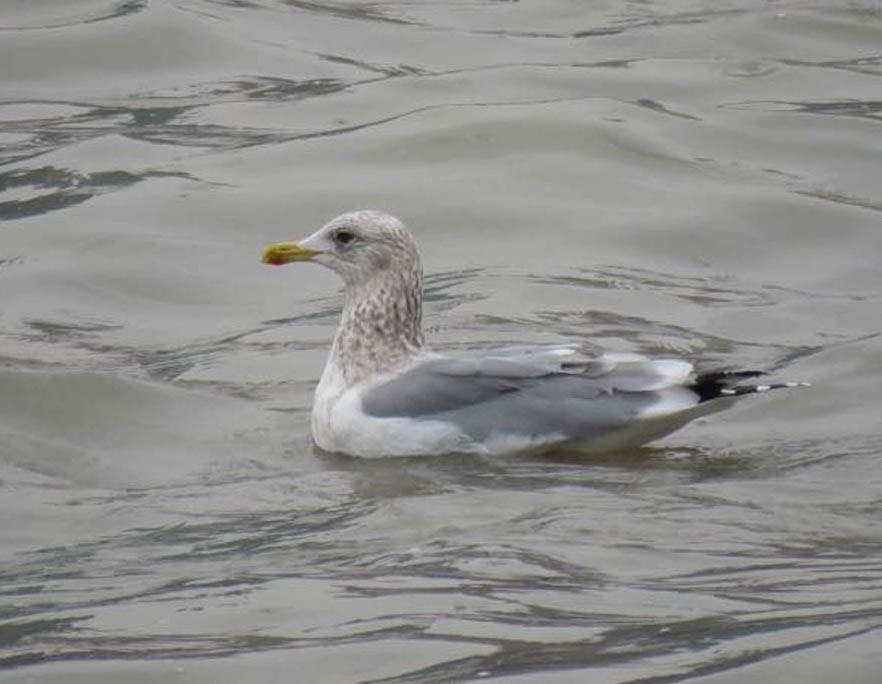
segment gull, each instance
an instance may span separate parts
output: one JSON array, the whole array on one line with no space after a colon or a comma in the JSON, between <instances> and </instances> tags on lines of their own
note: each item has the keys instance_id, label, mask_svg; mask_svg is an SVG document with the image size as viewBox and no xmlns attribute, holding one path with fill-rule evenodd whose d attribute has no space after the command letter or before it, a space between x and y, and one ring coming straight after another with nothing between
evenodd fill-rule
<instances>
[{"instance_id":1,"label":"gull","mask_svg":"<svg viewBox=\"0 0 882 684\"><path fill-rule=\"evenodd\" d=\"M433 455L453 453L500 454L547 451L562 448L595 452L641 445L668 434L698 416L722 409L735 397L807 383L743 384L744 380L762 374L755 371L721 371L695 375L692 363L677 359L652 359L633 353L606 353L593 357L582 352L580 343L521 345L443 353L427 348L422 327L422 265L416 242L400 220L380 211L360 210L340 215L300 242L278 242L265 247L261 261L274 265L313 261L339 274L345 286L345 304L324 370L315 392L310 423L315 444L323 450L362 457Z\"/></svg>"}]
</instances>

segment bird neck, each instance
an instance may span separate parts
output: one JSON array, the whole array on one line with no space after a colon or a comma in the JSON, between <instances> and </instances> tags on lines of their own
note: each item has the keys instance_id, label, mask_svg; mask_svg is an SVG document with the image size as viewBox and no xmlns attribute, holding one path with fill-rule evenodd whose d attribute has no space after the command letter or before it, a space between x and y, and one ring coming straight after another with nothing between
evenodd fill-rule
<instances>
[{"instance_id":1,"label":"bird neck","mask_svg":"<svg viewBox=\"0 0 882 684\"><path fill-rule=\"evenodd\" d=\"M375 375L390 372L404 365L424 348L424 338L421 321L422 303L422 270L418 267L403 273L390 270L376 274L369 283L357 286L347 284L345 304L331 354L331 360L343 371L346 384L350 385Z\"/></svg>"}]
</instances>

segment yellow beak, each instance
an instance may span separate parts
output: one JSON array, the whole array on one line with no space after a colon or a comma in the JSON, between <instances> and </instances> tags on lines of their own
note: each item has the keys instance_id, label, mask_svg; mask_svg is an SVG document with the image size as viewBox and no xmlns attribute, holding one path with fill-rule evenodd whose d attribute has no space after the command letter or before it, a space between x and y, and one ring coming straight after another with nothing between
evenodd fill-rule
<instances>
[{"instance_id":1,"label":"yellow beak","mask_svg":"<svg viewBox=\"0 0 882 684\"><path fill-rule=\"evenodd\" d=\"M311 260L316 255L321 253L319 250L315 250L302 247L299 243L293 242L278 242L269 245L265 248L261 259L263 263L274 265L281 265L292 262Z\"/></svg>"}]
</instances>

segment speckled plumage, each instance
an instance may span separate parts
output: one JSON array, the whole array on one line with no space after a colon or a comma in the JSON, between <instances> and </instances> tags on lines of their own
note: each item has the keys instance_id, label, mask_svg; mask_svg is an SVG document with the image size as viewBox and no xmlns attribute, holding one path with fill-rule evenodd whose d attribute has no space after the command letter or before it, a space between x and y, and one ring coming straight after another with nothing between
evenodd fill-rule
<instances>
[{"instance_id":1,"label":"speckled plumage","mask_svg":"<svg viewBox=\"0 0 882 684\"><path fill-rule=\"evenodd\" d=\"M377 258L373 260L374 270L368 273L359 268L343 276L346 284L346 301L330 355L341 366L346 383L355 384L378 374L393 372L423 351L425 342L422 327L422 269L420 256L412 238L398 221L384 215L363 211L352 215L355 222L382 221L383 238L376 248Z\"/></svg>"}]
</instances>

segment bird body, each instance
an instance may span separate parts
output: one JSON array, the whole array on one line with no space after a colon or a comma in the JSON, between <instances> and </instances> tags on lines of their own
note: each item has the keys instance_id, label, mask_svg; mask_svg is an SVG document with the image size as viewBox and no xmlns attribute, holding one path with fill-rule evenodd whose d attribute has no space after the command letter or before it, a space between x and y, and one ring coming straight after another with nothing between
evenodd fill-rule
<instances>
[{"instance_id":1,"label":"bird body","mask_svg":"<svg viewBox=\"0 0 882 684\"><path fill-rule=\"evenodd\" d=\"M723 408L734 396L803 383L776 385L747 385L738 383L757 372L713 373L694 377L692 364L678 359L651 359L635 354L584 355L577 344L524 345L441 354L426 348L421 324L422 270L416 243L398 219L381 212L359 211L341 215L299 243L275 243L264 250L263 262L274 264L313 260L339 273L346 286L346 301L324 372L316 389L312 413L312 436L323 450L365 457L467 453L495 454L545 450L562 447L599 451L642 444L671 432L697 416Z\"/></svg>"}]
</instances>

